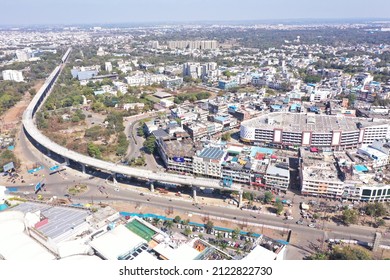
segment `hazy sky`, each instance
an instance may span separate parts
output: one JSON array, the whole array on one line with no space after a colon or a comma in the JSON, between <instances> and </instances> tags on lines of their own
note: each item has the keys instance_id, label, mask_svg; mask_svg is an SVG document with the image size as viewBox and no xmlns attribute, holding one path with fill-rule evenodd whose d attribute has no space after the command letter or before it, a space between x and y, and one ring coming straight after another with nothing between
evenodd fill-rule
<instances>
[{"instance_id":1,"label":"hazy sky","mask_svg":"<svg viewBox=\"0 0 390 280\"><path fill-rule=\"evenodd\" d=\"M361 18L390 18L390 0L384 0L249 0L0 0L0 25L35 24L63 24L86 23L114 23L188 21L209 20L223 21L228 20L253 20L322 18L326 19Z\"/></svg>"}]
</instances>

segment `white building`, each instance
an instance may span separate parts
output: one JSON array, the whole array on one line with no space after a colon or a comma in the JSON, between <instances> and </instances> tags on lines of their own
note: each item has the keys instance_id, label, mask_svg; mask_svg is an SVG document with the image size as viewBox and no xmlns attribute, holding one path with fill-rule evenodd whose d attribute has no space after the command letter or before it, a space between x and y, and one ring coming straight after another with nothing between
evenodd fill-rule
<instances>
[{"instance_id":1,"label":"white building","mask_svg":"<svg viewBox=\"0 0 390 280\"><path fill-rule=\"evenodd\" d=\"M6 80L20 82L24 82L24 78L22 72L23 71L11 70L4 70L3 72L2 70L3 80Z\"/></svg>"},{"instance_id":2,"label":"white building","mask_svg":"<svg viewBox=\"0 0 390 280\"><path fill-rule=\"evenodd\" d=\"M227 152L218 148L204 148L199 154L193 157L193 173L213 177L222 178L222 163Z\"/></svg>"},{"instance_id":3,"label":"white building","mask_svg":"<svg viewBox=\"0 0 390 280\"><path fill-rule=\"evenodd\" d=\"M27 61L31 58L32 54L31 56L32 52L31 49L26 48L26 49L21 50L17 50L16 53L16 55L18 62L23 62Z\"/></svg>"},{"instance_id":4,"label":"white building","mask_svg":"<svg viewBox=\"0 0 390 280\"><path fill-rule=\"evenodd\" d=\"M110 62L105 62L105 70L110 73L112 72L113 68L112 63Z\"/></svg>"}]
</instances>

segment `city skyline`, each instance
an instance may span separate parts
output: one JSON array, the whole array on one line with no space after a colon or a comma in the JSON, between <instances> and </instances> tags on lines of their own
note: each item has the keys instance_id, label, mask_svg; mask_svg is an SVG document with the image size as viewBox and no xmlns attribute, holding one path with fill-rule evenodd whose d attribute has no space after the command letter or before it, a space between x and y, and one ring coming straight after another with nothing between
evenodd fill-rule
<instances>
[{"instance_id":1,"label":"city skyline","mask_svg":"<svg viewBox=\"0 0 390 280\"><path fill-rule=\"evenodd\" d=\"M174 0L154 1L150 0L142 1L133 1L115 0L108 6L106 2L99 0L86 0L81 3L74 0L58 0L54 6L52 1L44 0L31 1L19 0L1 4L0 19L0 25L25 25L70 24L89 24L98 23L102 24L131 23L166 22L217 21L252 21L325 19L329 20L340 19L384 19L389 17L387 12L390 8L390 2L383 0L376 0L370 1L370 5L361 0L355 1L353 6L347 1L340 1L330 0L325 2L317 3L307 0L290 1L280 0L271 2L248 0L239 1L225 0L218 0L207 2L190 0L185 2Z\"/></svg>"}]
</instances>

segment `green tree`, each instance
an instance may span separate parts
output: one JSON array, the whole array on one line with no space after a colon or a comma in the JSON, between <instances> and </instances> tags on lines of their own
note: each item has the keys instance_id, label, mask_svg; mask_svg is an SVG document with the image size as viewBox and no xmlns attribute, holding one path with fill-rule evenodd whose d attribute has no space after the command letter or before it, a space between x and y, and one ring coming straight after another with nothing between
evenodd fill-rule
<instances>
[{"instance_id":1,"label":"green tree","mask_svg":"<svg viewBox=\"0 0 390 280\"><path fill-rule=\"evenodd\" d=\"M239 228L235 228L232 233L232 239L235 241L238 237L240 233L240 229Z\"/></svg>"},{"instance_id":2,"label":"green tree","mask_svg":"<svg viewBox=\"0 0 390 280\"><path fill-rule=\"evenodd\" d=\"M154 153L156 146L156 139L154 135L151 135L144 141L143 146L148 153L150 154Z\"/></svg>"},{"instance_id":3,"label":"green tree","mask_svg":"<svg viewBox=\"0 0 390 280\"><path fill-rule=\"evenodd\" d=\"M386 215L387 211L385 207L382 203L376 202L374 203L370 203L365 207L365 211L367 214L368 215L375 218L380 217Z\"/></svg>"},{"instance_id":4,"label":"green tree","mask_svg":"<svg viewBox=\"0 0 390 280\"><path fill-rule=\"evenodd\" d=\"M264 199L263 197L264 203L270 203L273 199L274 197L272 193L268 191L264 193Z\"/></svg>"},{"instance_id":5,"label":"green tree","mask_svg":"<svg viewBox=\"0 0 390 280\"><path fill-rule=\"evenodd\" d=\"M139 126L137 129L137 135L140 137L144 137L145 135L144 131L143 126Z\"/></svg>"},{"instance_id":6,"label":"green tree","mask_svg":"<svg viewBox=\"0 0 390 280\"><path fill-rule=\"evenodd\" d=\"M173 226L173 221L169 220L167 220L164 224L166 228L170 231L172 230Z\"/></svg>"},{"instance_id":7,"label":"green tree","mask_svg":"<svg viewBox=\"0 0 390 280\"><path fill-rule=\"evenodd\" d=\"M213 228L214 228L214 224L213 222L209 220L206 224L205 227L207 233L210 233Z\"/></svg>"},{"instance_id":8,"label":"green tree","mask_svg":"<svg viewBox=\"0 0 390 280\"><path fill-rule=\"evenodd\" d=\"M184 232L183 233L184 235L189 236L192 232L190 228L185 228Z\"/></svg>"},{"instance_id":9,"label":"green tree","mask_svg":"<svg viewBox=\"0 0 390 280\"><path fill-rule=\"evenodd\" d=\"M385 220L381 219L378 219L376 222L376 226L378 227L385 226L386 223Z\"/></svg>"},{"instance_id":10,"label":"green tree","mask_svg":"<svg viewBox=\"0 0 390 280\"><path fill-rule=\"evenodd\" d=\"M330 251L329 258L331 260L370 260L372 259L368 252L365 250L358 248L351 247L347 246L335 246L331 252Z\"/></svg>"},{"instance_id":11,"label":"green tree","mask_svg":"<svg viewBox=\"0 0 390 280\"><path fill-rule=\"evenodd\" d=\"M161 221L159 218L153 218L152 223L154 226L158 226Z\"/></svg>"},{"instance_id":12,"label":"green tree","mask_svg":"<svg viewBox=\"0 0 390 280\"><path fill-rule=\"evenodd\" d=\"M175 223L180 223L181 221L181 217L177 215L173 220Z\"/></svg>"},{"instance_id":13,"label":"green tree","mask_svg":"<svg viewBox=\"0 0 390 280\"><path fill-rule=\"evenodd\" d=\"M100 159L102 158L102 154L101 151L98 146L92 143L88 143L87 147L87 151L89 155L90 156L95 158Z\"/></svg>"},{"instance_id":14,"label":"green tree","mask_svg":"<svg viewBox=\"0 0 390 280\"><path fill-rule=\"evenodd\" d=\"M129 142L127 139L126 134L125 136L124 132L120 132L118 136L118 145L116 150L116 154L119 156L122 156L126 154L128 148Z\"/></svg>"},{"instance_id":15,"label":"green tree","mask_svg":"<svg viewBox=\"0 0 390 280\"><path fill-rule=\"evenodd\" d=\"M342 213L342 220L344 223L344 224L348 225L352 224L356 224L358 220L358 212L356 210L352 209L345 209Z\"/></svg>"},{"instance_id":16,"label":"green tree","mask_svg":"<svg viewBox=\"0 0 390 280\"><path fill-rule=\"evenodd\" d=\"M227 132L228 133L224 133L221 137L222 142L223 141L227 141L227 142L231 140L231 134Z\"/></svg>"},{"instance_id":17,"label":"green tree","mask_svg":"<svg viewBox=\"0 0 390 280\"><path fill-rule=\"evenodd\" d=\"M279 215L283 212L284 208L282 203L281 201L277 201L275 204L276 211L277 215Z\"/></svg>"}]
</instances>

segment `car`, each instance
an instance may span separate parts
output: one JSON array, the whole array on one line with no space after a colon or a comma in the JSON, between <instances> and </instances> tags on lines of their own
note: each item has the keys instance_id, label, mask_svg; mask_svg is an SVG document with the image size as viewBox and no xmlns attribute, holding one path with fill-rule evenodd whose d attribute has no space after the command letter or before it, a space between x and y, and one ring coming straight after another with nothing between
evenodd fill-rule
<instances>
[{"instance_id":1,"label":"car","mask_svg":"<svg viewBox=\"0 0 390 280\"><path fill-rule=\"evenodd\" d=\"M300 225L304 224L303 223L303 221L302 220L298 220L296 223Z\"/></svg>"},{"instance_id":2,"label":"car","mask_svg":"<svg viewBox=\"0 0 390 280\"><path fill-rule=\"evenodd\" d=\"M307 226L311 228L316 228L316 225L312 223Z\"/></svg>"},{"instance_id":3,"label":"car","mask_svg":"<svg viewBox=\"0 0 390 280\"><path fill-rule=\"evenodd\" d=\"M295 218L292 216L288 216L287 215L286 220L293 220Z\"/></svg>"},{"instance_id":4,"label":"car","mask_svg":"<svg viewBox=\"0 0 390 280\"><path fill-rule=\"evenodd\" d=\"M141 196L144 196L144 193L140 193Z\"/></svg>"}]
</instances>

